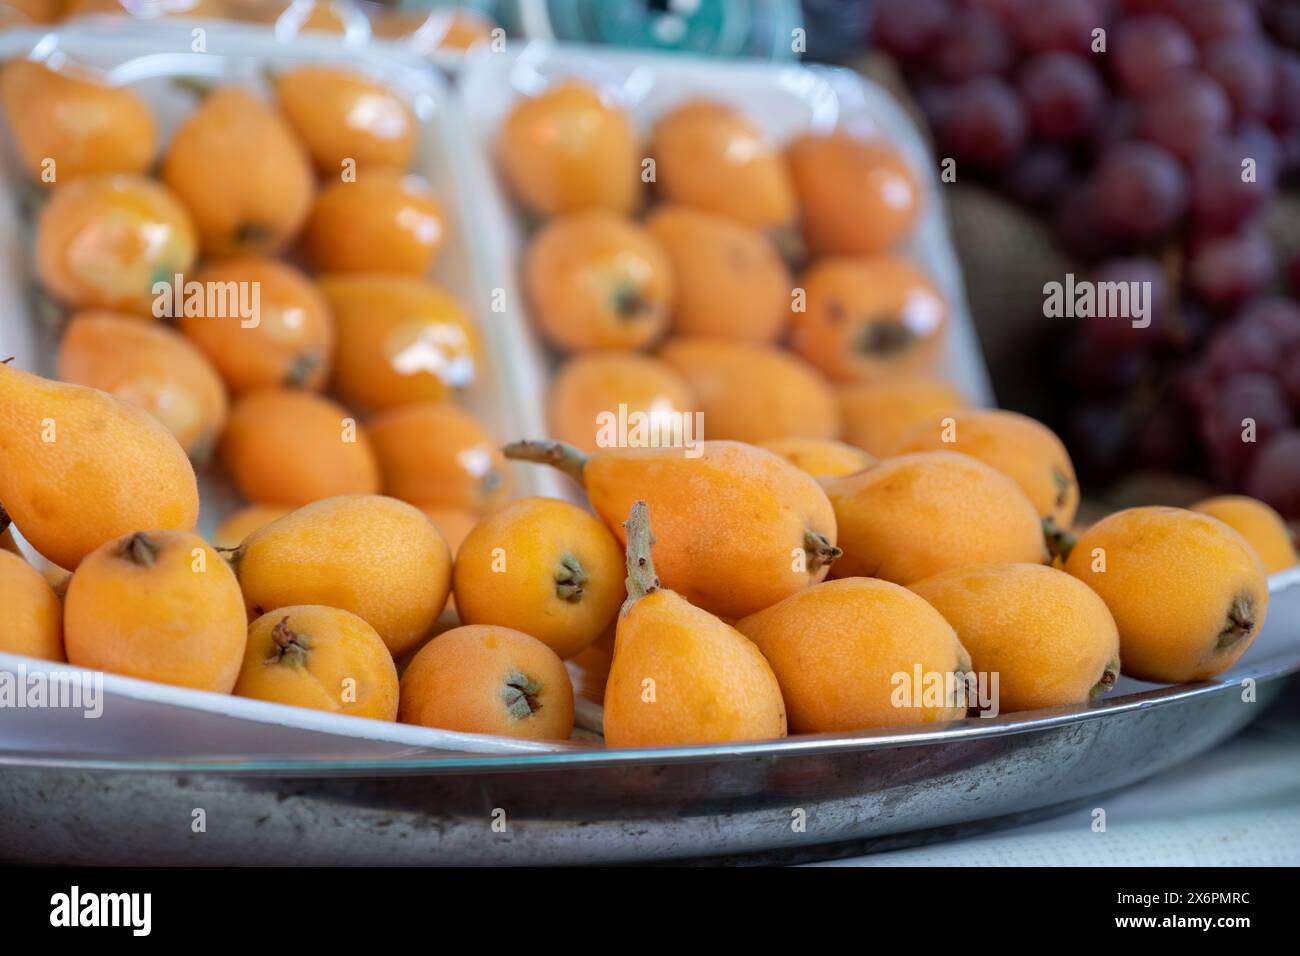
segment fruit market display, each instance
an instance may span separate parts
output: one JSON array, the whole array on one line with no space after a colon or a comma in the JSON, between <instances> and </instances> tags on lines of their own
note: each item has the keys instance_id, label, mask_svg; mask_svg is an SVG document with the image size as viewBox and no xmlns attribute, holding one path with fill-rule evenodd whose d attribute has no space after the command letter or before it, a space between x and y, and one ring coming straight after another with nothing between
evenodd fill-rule
<instances>
[{"instance_id":1,"label":"fruit market display","mask_svg":"<svg viewBox=\"0 0 1300 956\"><path fill-rule=\"evenodd\" d=\"M1264 502L1241 496L1208 499L1192 510L1138 507L1077 527L1080 489L1067 449L1046 425L1007 411L974 409L937 371L952 314L925 265L900 251L928 201L929 180L890 143L840 130L771 140L753 117L705 96L671 104L641 138L639 124L602 88L575 76L514 100L495 137L497 172L529 224L518 277L532 331L549 350L548 435L495 435L459 403L491 355L479 324L487 303L460 301L428 277L458 228L414 168L417 120L399 94L368 75L321 64L273 72L265 92L222 86L198 98L171 137L159 134L146 103L84 67L15 61L0 74L8 128L39 198L32 222L36 278L62 310L56 381L32 373L30 355L0 363L0 505L31 551L0 550L0 650L183 687L356 717L531 740L569 741L583 697L601 702L608 747L679 746L953 721L990 708L1008 712L1087 703L1113 687L1121 671L1157 683L1199 680L1227 670L1250 646L1268 616L1267 574L1300 563L1281 517ZM261 288L261 323L196 307L159 315L157 276ZM571 501L519 494L513 468L556 468L571 480ZM204 517L212 540L199 537L200 475L237 488L244 506ZM677 424L688 430L666 444L607 433L609 415ZM67 102L122 119L101 130L63 122ZM361 98L377 121L361 128L343 119Z\"/></svg>"},{"instance_id":2,"label":"fruit market display","mask_svg":"<svg viewBox=\"0 0 1300 956\"><path fill-rule=\"evenodd\" d=\"M956 182L982 183L1054 224L1057 241L1080 278L1100 283L1149 283L1151 310L1142 328L1122 320L1131 314L1080 317L1071 321L1048 372L1064 387L1058 421L1083 472L1100 485L1140 468L1203 476L1224 490L1262 498L1291 521L1300 520L1300 308L1295 235L1274 215L1300 169L1300 21L1291 0L878 0L873 27L874 42L897 62L931 123L939 154L956 161ZM1253 422L1253 440L1242 441L1243 421Z\"/></svg>"}]
</instances>

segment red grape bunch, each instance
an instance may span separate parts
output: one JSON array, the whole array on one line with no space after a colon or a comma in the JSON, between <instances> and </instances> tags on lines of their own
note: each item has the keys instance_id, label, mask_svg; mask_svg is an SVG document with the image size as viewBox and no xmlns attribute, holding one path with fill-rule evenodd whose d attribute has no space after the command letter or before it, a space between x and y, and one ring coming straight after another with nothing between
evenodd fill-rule
<instances>
[{"instance_id":1,"label":"red grape bunch","mask_svg":"<svg viewBox=\"0 0 1300 956\"><path fill-rule=\"evenodd\" d=\"M1300 169L1300 3L1296 0L877 0L873 42L897 61L930 120L941 156L956 158L959 179L977 179L1053 221L1058 242L1096 282L1150 282L1154 316L1145 329L1114 317L1080 319L1065 350L1061 381L1070 390L1063 427L1084 467L1105 479L1139 466L1201 471L1217 482L1264 498L1292 519L1300 519L1300 309L1292 296L1300 284L1300 263L1285 271L1261 223L1281 189Z\"/></svg>"}]
</instances>

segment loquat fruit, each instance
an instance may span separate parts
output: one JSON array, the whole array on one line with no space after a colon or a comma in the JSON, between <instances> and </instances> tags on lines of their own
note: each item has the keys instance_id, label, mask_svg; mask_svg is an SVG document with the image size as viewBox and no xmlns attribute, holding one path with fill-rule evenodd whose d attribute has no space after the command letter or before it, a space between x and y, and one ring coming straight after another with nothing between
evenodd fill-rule
<instances>
[{"instance_id":1,"label":"loquat fruit","mask_svg":"<svg viewBox=\"0 0 1300 956\"><path fill-rule=\"evenodd\" d=\"M527 625L529 633L564 658L571 657L596 640L613 620L624 597L622 550L609 530L587 511L562 500L536 497L521 499L482 519L462 543L454 565L453 585L458 613L465 624L491 624L520 629Z\"/></svg>"},{"instance_id":2,"label":"loquat fruit","mask_svg":"<svg viewBox=\"0 0 1300 956\"><path fill-rule=\"evenodd\" d=\"M399 721L460 732L480 733L534 740L568 740L572 734L574 714L572 685L562 661L548 646L527 634L509 628L490 625L467 625L441 633L415 655L401 678Z\"/></svg>"}]
</instances>

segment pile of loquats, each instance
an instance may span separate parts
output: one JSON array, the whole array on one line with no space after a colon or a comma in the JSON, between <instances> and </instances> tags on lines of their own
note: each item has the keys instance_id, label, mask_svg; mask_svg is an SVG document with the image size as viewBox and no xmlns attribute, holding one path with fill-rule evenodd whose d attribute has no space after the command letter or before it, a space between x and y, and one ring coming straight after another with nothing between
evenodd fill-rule
<instances>
[{"instance_id":1,"label":"pile of loquats","mask_svg":"<svg viewBox=\"0 0 1300 956\"><path fill-rule=\"evenodd\" d=\"M56 569L42 574L5 539L0 559L1 651L202 690L369 718L529 739L569 740L576 692L602 702L605 743L625 747L740 741L965 718L968 675L997 674L1001 712L1080 704L1111 688L1120 672L1159 683L1202 680L1233 665L1265 622L1268 575L1299 560L1281 518L1250 498L1213 498L1192 509L1137 507L1076 529L1079 490L1065 446L1044 425L1012 412L974 409L933 373L948 308L924 272L894 252L916 222L922 189L892 146L843 133L807 134L779 149L727 105L692 100L661 117L645 151L627 114L592 87L570 80L519 102L501 126L499 167L536 226L523 263L530 313L561 364L550 393L551 438L499 445L453 401L482 361L474 327L452 296L425 278L449 228L437 203L409 169L415 121L402 99L365 76L316 66L274 76L272 104L236 88L209 91L175 133L152 179L157 131L137 96L73 68L17 61L0 75L10 129L33 179L57 162L35 221L37 270L46 292L69 312L54 381L0 364L0 502L23 538ZM189 310L168 323L152 316L153 282L192 271L205 282L261 282L261 324ZM598 441L597 417L621 406L648 414L701 412L710 437L695 447L609 447ZM203 541L195 467L211 451L250 504ZM512 494L507 458L554 466L575 480L590 504ZM943 693L899 696L899 675L940 675ZM359 97L384 121L363 129L344 120ZM644 219L644 155L653 157L655 206ZM113 121L68 127L66 103Z\"/></svg>"}]
</instances>

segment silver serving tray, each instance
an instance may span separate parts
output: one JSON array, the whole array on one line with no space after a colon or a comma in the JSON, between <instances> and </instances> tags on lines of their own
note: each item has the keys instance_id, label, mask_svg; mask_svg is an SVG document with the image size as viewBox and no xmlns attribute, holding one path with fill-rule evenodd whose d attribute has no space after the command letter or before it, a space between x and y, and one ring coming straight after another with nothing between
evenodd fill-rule
<instances>
[{"instance_id":1,"label":"silver serving tray","mask_svg":"<svg viewBox=\"0 0 1300 956\"><path fill-rule=\"evenodd\" d=\"M917 842L928 832L1075 803L1121 788L1202 753L1245 727L1283 693L1287 676L1300 671L1300 568L1273 577L1268 623L1240 665L1214 681L1142 690L1087 705L956 722L936 729L808 736L740 745L522 755L366 759L238 758L156 759L0 753L0 861L69 864L549 864L668 860L778 851L909 834ZM206 829L195 833L196 810L202 810Z\"/></svg>"}]
</instances>

